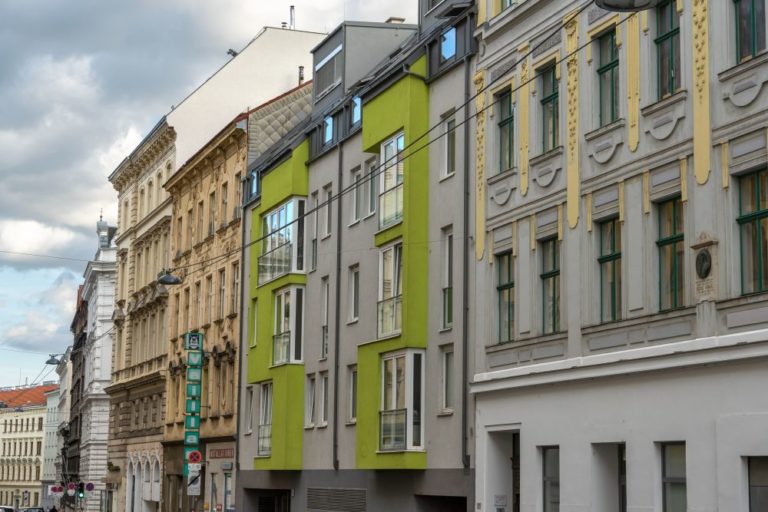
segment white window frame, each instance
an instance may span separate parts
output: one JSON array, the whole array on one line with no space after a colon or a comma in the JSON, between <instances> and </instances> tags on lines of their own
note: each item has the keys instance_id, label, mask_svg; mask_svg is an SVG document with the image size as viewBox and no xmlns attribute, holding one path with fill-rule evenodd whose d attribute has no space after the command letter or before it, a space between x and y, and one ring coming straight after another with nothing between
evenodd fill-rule
<instances>
[{"instance_id":1,"label":"white window frame","mask_svg":"<svg viewBox=\"0 0 768 512\"><path fill-rule=\"evenodd\" d=\"M379 171L378 166L378 161L376 157L374 157L365 162L365 170L364 177L366 178L367 192L368 209L365 218L370 217L376 213L378 200L378 176L374 175Z\"/></svg>"},{"instance_id":2,"label":"white window frame","mask_svg":"<svg viewBox=\"0 0 768 512\"><path fill-rule=\"evenodd\" d=\"M405 146L404 139L404 132L401 131L390 138L382 142L380 146L380 168L377 169L378 175L378 201L381 202L384 195L389 192L404 184L405 172L404 165L405 157L399 154L404 151ZM392 221L383 226L381 217L382 213L381 203L379 207L380 225L380 230L398 224L403 219ZM394 172L394 184L386 189L387 172ZM394 145L394 153L387 158L387 147ZM402 181L397 181L398 171L398 166L402 166ZM402 216L405 212L400 212Z\"/></svg>"},{"instance_id":3,"label":"white window frame","mask_svg":"<svg viewBox=\"0 0 768 512\"><path fill-rule=\"evenodd\" d=\"M258 342L258 300L253 300L251 304L251 309L253 314L252 331L250 338L250 347L256 347Z\"/></svg>"},{"instance_id":4,"label":"white window frame","mask_svg":"<svg viewBox=\"0 0 768 512\"><path fill-rule=\"evenodd\" d=\"M245 431L244 435L251 435L253 431L253 401L254 399L253 386L246 386L246 402Z\"/></svg>"},{"instance_id":5,"label":"white window frame","mask_svg":"<svg viewBox=\"0 0 768 512\"><path fill-rule=\"evenodd\" d=\"M329 405L329 379L328 372L320 372L320 400L319 423L320 428L328 425Z\"/></svg>"},{"instance_id":6,"label":"white window frame","mask_svg":"<svg viewBox=\"0 0 768 512\"><path fill-rule=\"evenodd\" d=\"M273 386L272 381L260 383L259 418L259 427L266 426L272 426ZM270 453L263 453L259 451L259 447L257 444L257 452L259 456L271 456L272 437L270 432Z\"/></svg>"},{"instance_id":7,"label":"white window frame","mask_svg":"<svg viewBox=\"0 0 768 512\"><path fill-rule=\"evenodd\" d=\"M451 311L451 321L448 322L445 314L446 310L445 297L444 289L451 288L451 307L453 310L454 299L453 301L454 275L453 269L454 263L454 239L453 228L452 225L442 229L443 238L442 271L441 310L441 329L450 329L453 325L453 311Z\"/></svg>"},{"instance_id":8,"label":"white window frame","mask_svg":"<svg viewBox=\"0 0 768 512\"><path fill-rule=\"evenodd\" d=\"M315 405L316 383L316 378L314 374L308 374L306 378L306 384L307 388L305 394L305 428L313 428L315 425Z\"/></svg>"},{"instance_id":9,"label":"white window frame","mask_svg":"<svg viewBox=\"0 0 768 512\"><path fill-rule=\"evenodd\" d=\"M283 328L278 332L278 308L280 307L282 310L280 315L282 319L286 319L284 311L284 297L288 296L290 301L288 315L287 314L288 331L290 331L289 342L289 352L287 361L276 364L278 365L303 362L303 358L304 352L303 348L304 332L305 290L303 286L293 285L281 288L275 291L273 297L273 327L272 331L273 335L272 345L274 350L274 336L287 332ZM298 348L301 357L296 358L297 345L301 345ZM301 310L301 315L297 315L297 310Z\"/></svg>"},{"instance_id":10,"label":"white window frame","mask_svg":"<svg viewBox=\"0 0 768 512\"><path fill-rule=\"evenodd\" d=\"M406 349L380 355L380 364L381 377L380 386L380 411L384 411L385 395L384 381L385 377L385 362L389 360L395 360L400 357L405 357L405 391L404 389L406 416L406 445L405 450L394 450L398 451L424 451L426 446L425 431L425 383L426 351L422 349ZM413 437L414 404L413 400L414 380L414 362L416 354L421 356L421 368L419 385L421 390L419 407L421 412L420 425L420 445L414 445ZM392 386L393 402L396 403L397 386ZM392 367L396 368L395 362ZM381 432L378 434L380 440ZM396 384L396 375L394 377Z\"/></svg>"},{"instance_id":11,"label":"white window frame","mask_svg":"<svg viewBox=\"0 0 768 512\"><path fill-rule=\"evenodd\" d=\"M357 381L358 377L357 370L357 365L350 365L348 368L348 423L356 423L357 415L356 416L357 408Z\"/></svg>"},{"instance_id":12,"label":"white window frame","mask_svg":"<svg viewBox=\"0 0 768 512\"><path fill-rule=\"evenodd\" d=\"M356 322L359 318L360 303L359 302L360 297L359 293L360 277L360 269L359 264L354 264L349 267L348 278L348 323L352 322Z\"/></svg>"},{"instance_id":13,"label":"white window frame","mask_svg":"<svg viewBox=\"0 0 768 512\"><path fill-rule=\"evenodd\" d=\"M443 133L444 137L443 148L443 163L441 173L441 178L447 178L455 175L456 169L456 137L456 121L455 114L452 112L444 116L443 123ZM448 163L450 158L449 133L453 132L453 160L454 170L449 170ZM453 129L449 128L450 123L453 123Z\"/></svg>"},{"instance_id":14,"label":"white window frame","mask_svg":"<svg viewBox=\"0 0 768 512\"><path fill-rule=\"evenodd\" d=\"M455 355L453 345L447 345L442 347L440 352L441 360L441 413L448 414L453 412L455 397L454 389L455 377ZM447 399L449 392L451 399L449 404ZM449 375L449 364L453 366L452 367ZM447 378L450 374L451 378Z\"/></svg>"},{"instance_id":15,"label":"white window frame","mask_svg":"<svg viewBox=\"0 0 768 512\"><path fill-rule=\"evenodd\" d=\"M305 211L306 197L298 196L289 199L262 215L260 220L262 235L264 239L261 244L259 258L271 251L287 243L291 243L291 258L290 267L287 273L303 273L306 267L305 258L306 251L299 252L300 248L299 239L304 236L305 226L305 219L303 214ZM277 238L270 235L283 230L287 231L290 239L280 244L275 243ZM259 286L286 274L282 273L271 279L262 280L260 275L258 282ZM302 264L298 265L301 259Z\"/></svg>"},{"instance_id":16,"label":"white window frame","mask_svg":"<svg viewBox=\"0 0 768 512\"><path fill-rule=\"evenodd\" d=\"M322 238L328 238L332 233L332 224L333 220L332 203L333 195L332 188L332 184L328 184L323 187L323 226L323 231Z\"/></svg>"},{"instance_id":17,"label":"white window frame","mask_svg":"<svg viewBox=\"0 0 768 512\"><path fill-rule=\"evenodd\" d=\"M363 201L365 194L367 188L363 182L363 177L361 167L357 167L352 171L351 178L351 182L354 186L353 192L351 195L351 202L352 202L350 210L351 215L350 222L350 226L355 224L363 218Z\"/></svg>"},{"instance_id":18,"label":"white window frame","mask_svg":"<svg viewBox=\"0 0 768 512\"><path fill-rule=\"evenodd\" d=\"M312 219L313 217L312 228L310 233L309 256L309 270L312 271L316 269L318 246L317 248L318 231L319 231L318 227L320 215L319 202L319 195L318 191L311 192L311 203L310 207L312 212Z\"/></svg>"}]
</instances>

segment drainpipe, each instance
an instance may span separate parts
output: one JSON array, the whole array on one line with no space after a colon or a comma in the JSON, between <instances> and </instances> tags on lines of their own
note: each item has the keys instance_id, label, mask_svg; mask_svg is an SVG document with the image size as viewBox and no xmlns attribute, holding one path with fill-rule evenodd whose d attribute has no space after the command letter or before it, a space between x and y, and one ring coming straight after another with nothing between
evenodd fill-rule
<instances>
[{"instance_id":1,"label":"drainpipe","mask_svg":"<svg viewBox=\"0 0 768 512\"><path fill-rule=\"evenodd\" d=\"M242 244L240 259L240 280L241 286L240 293L240 297L238 355L238 384L237 388L238 392L236 423L235 456L235 473L236 477L235 486L235 497L238 498L237 493L237 489L239 481L237 477L240 473L240 450L242 411L241 405L243 397L242 391L246 383L242 377L243 373L244 346L248 345L243 343L244 316L243 311L247 311L246 307L246 298L250 295L245 293L245 289L249 289L246 285L246 243ZM246 172L241 179L241 202L245 203L248 169L246 161ZM246 234L246 227L245 208L241 205L241 236L240 240L244 242ZM245 139L247 145L248 136L247 123Z\"/></svg>"},{"instance_id":2,"label":"drainpipe","mask_svg":"<svg viewBox=\"0 0 768 512\"><path fill-rule=\"evenodd\" d=\"M342 206L341 197L339 194L337 203L338 204L336 246L335 307L334 352L334 389L333 412L333 466L334 470L339 470L339 459L338 455L339 447L338 442L339 420L339 374L340 334L340 304L341 300L340 291L340 284L342 244ZM338 170L337 178L339 193L342 189L343 161L343 150L341 140L338 144Z\"/></svg>"},{"instance_id":3,"label":"drainpipe","mask_svg":"<svg viewBox=\"0 0 768 512\"><path fill-rule=\"evenodd\" d=\"M470 51L464 58L465 81L464 88L464 164L463 227L462 288L462 463L465 469L470 467L470 456L468 452L469 441L468 436L468 385L469 325L469 265L471 248L469 242L469 216L470 196L469 121L470 83L471 77L470 60L474 52Z\"/></svg>"}]
</instances>

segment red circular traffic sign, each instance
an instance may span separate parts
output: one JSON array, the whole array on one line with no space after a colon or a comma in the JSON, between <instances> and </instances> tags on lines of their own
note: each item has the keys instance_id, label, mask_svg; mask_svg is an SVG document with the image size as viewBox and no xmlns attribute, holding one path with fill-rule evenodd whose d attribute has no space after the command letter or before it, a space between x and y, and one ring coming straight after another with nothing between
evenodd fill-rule
<instances>
[{"instance_id":1,"label":"red circular traffic sign","mask_svg":"<svg viewBox=\"0 0 768 512\"><path fill-rule=\"evenodd\" d=\"M73 482L71 482L67 484L67 488L73 490L76 488L76 484Z\"/></svg>"},{"instance_id":2,"label":"red circular traffic sign","mask_svg":"<svg viewBox=\"0 0 768 512\"><path fill-rule=\"evenodd\" d=\"M194 464L201 463L203 458L201 452L197 450L193 450L188 453L188 462Z\"/></svg>"}]
</instances>

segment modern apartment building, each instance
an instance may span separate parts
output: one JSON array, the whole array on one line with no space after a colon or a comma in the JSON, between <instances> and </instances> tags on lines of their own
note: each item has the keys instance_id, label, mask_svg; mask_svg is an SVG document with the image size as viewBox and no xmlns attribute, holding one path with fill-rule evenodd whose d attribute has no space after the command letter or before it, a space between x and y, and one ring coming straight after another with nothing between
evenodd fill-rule
<instances>
[{"instance_id":1,"label":"modern apartment building","mask_svg":"<svg viewBox=\"0 0 768 512\"><path fill-rule=\"evenodd\" d=\"M235 455L241 317L241 198L248 154L256 155L306 115L310 105L312 83L306 83L236 118L227 125L164 184L171 197L174 223L171 232L173 260L176 275L183 278L183 284L170 290L172 309L170 314L168 356L169 361L166 396L164 445L165 473L164 484L164 510L173 511L190 508L184 476L186 416L187 380L185 370L189 357L185 348L184 335L190 332L203 333L203 366L201 382L199 441L197 448L204 454L205 459L199 503L208 503L211 511L218 507L227 512L234 511Z\"/></svg>"},{"instance_id":2,"label":"modern apartment building","mask_svg":"<svg viewBox=\"0 0 768 512\"><path fill-rule=\"evenodd\" d=\"M313 50L315 73L312 116L249 166L244 212L248 293L243 300L248 312L242 336L249 346L243 357L237 506L257 510L474 510L470 428L472 414L462 369L471 362L465 335L464 266L463 248L467 223L463 211L466 172L462 105L470 95L473 12L470 4L422 3L420 24L344 22Z\"/></svg>"},{"instance_id":3,"label":"modern apartment building","mask_svg":"<svg viewBox=\"0 0 768 512\"><path fill-rule=\"evenodd\" d=\"M764 1L675 0L638 14L607 13L585 1L483 1L478 5L478 53L475 76L473 197L475 204L476 286L472 303L478 312L474 328L476 363L472 387L476 402L476 509L500 511L559 510L722 510L746 512L766 510L768 405L763 391L768 383L768 263L766 247L768 176L768 98L763 88L768 74Z\"/></svg>"},{"instance_id":4,"label":"modern apartment building","mask_svg":"<svg viewBox=\"0 0 768 512\"><path fill-rule=\"evenodd\" d=\"M41 483L43 460L44 423L46 415L47 393L58 388L56 383L47 382L39 385L0 389L0 504L16 508L37 506L41 506Z\"/></svg>"}]
</instances>

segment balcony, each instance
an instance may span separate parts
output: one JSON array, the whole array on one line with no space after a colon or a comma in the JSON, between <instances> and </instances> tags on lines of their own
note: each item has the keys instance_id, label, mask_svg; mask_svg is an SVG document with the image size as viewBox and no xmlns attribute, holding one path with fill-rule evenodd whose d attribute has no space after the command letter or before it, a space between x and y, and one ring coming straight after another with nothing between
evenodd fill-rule
<instances>
[{"instance_id":1,"label":"balcony","mask_svg":"<svg viewBox=\"0 0 768 512\"><path fill-rule=\"evenodd\" d=\"M403 182L379 195L379 228L382 229L402 221L403 215Z\"/></svg>"},{"instance_id":2,"label":"balcony","mask_svg":"<svg viewBox=\"0 0 768 512\"><path fill-rule=\"evenodd\" d=\"M453 321L453 287L446 287L442 289L443 306L442 327L445 329L452 327Z\"/></svg>"},{"instance_id":3,"label":"balcony","mask_svg":"<svg viewBox=\"0 0 768 512\"><path fill-rule=\"evenodd\" d=\"M405 450L407 446L406 431L407 413L407 409L396 409L394 410L380 411L380 443L379 447L380 451L398 451Z\"/></svg>"},{"instance_id":4,"label":"balcony","mask_svg":"<svg viewBox=\"0 0 768 512\"><path fill-rule=\"evenodd\" d=\"M328 352L328 328L327 324L322 326L321 351L321 359L327 358Z\"/></svg>"},{"instance_id":5,"label":"balcony","mask_svg":"<svg viewBox=\"0 0 768 512\"><path fill-rule=\"evenodd\" d=\"M273 336L273 365L285 364L285 363L289 362L290 352L290 331L285 331L287 332L280 333Z\"/></svg>"},{"instance_id":6,"label":"balcony","mask_svg":"<svg viewBox=\"0 0 768 512\"><path fill-rule=\"evenodd\" d=\"M271 424L266 424L258 426L258 443L257 452L258 456L271 456Z\"/></svg>"},{"instance_id":7,"label":"balcony","mask_svg":"<svg viewBox=\"0 0 768 512\"><path fill-rule=\"evenodd\" d=\"M378 330L377 334L379 338L385 337L399 333L401 329L402 303L402 296L399 295L391 298L382 300L378 302Z\"/></svg>"},{"instance_id":8,"label":"balcony","mask_svg":"<svg viewBox=\"0 0 768 512\"><path fill-rule=\"evenodd\" d=\"M261 285L277 278L291 271L292 249L292 243L284 243L258 257L258 283Z\"/></svg>"}]
</instances>

